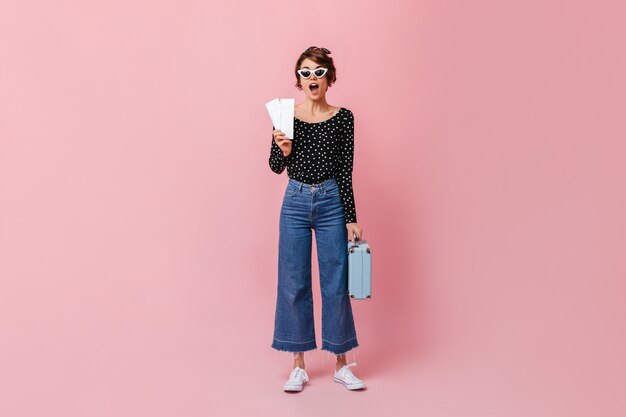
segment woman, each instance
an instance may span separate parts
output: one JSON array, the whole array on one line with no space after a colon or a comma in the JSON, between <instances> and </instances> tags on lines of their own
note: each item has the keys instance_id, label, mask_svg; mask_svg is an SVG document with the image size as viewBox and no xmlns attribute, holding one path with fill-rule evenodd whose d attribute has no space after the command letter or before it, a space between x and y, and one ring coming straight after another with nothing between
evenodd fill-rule
<instances>
[{"instance_id":1,"label":"woman","mask_svg":"<svg viewBox=\"0 0 626 417\"><path fill-rule=\"evenodd\" d=\"M271 348L294 353L294 365L289 378L282 388L286 391L300 391L309 378L305 370L304 352L317 348L314 331L311 268L312 231L315 230L322 299L322 349L334 353L337 357L334 380L345 385L349 390L364 388L365 384L354 375L349 368L357 363L346 364L346 352L358 346L350 300L347 291L347 241L362 238L362 230L357 223L352 183L354 140L354 116L348 108L328 105L325 92L336 81L336 70L327 48L309 47L301 54L295 66L296 87L305 92L305 100L294 108L294 137L291 141L279 130L274 129L269 160L270 169L280 175L286 167L289 179L283 199L280 215L277 300L276 305L274 335Z\"/></svg>"}]
</instances>

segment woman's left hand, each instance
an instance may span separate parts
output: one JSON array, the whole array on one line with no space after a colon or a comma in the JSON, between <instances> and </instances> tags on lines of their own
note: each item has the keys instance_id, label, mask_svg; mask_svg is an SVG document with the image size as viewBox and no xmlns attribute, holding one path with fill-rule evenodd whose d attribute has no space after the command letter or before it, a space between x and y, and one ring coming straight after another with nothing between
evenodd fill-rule
<instances>
[{"instance_id":1,"label":"woman's left hand","mask_svg":"<svg viewBox=\"0 0 626 417\"><path fill-rule=\"evenodd\" d=\"M352 242L354 242L354 236L355 232L358 236L358 239L361 240L363 239L362 230L358 223L346 223L346 227L348 231L348 240Z\"/></svg>"}]
</instances>

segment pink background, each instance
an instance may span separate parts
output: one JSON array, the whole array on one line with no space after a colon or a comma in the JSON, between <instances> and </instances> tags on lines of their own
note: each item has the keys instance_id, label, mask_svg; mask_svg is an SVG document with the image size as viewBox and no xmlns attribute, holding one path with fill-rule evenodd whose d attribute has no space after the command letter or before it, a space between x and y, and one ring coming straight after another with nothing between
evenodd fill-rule
<instances>
[{"instance_id":1,"label":"pink background","mask_svg":"<svg viewBox=\"0 0 626 417\"><path fill-rule=\"evenodd\" d=\"M0 411L3 416L121 416L315 415L495 417L622 416L626 414L625 251L626 108L625 3L621 1L335 1L331 2L187 1L8 1L0 4ZM374 252L374 296L370 301L353 301L360 345L354 372L369 385L365 392L350 392L332 381L333 364L319 351L306 355L310 382L301 394L286 394L281 390L292 366L291 355L271 349L276 287L279 210L287 176L273 174L268 165L272 126L263 104L276 97L304 97L294 86L293 66L300 52L310 44L330 48L338 69L338 81L328 92L328 103L351 109L355 116L354 186L359 223ZM314 282L317 335L321 346L319 282L314 251Z\"/></svg>"}]
</instances>

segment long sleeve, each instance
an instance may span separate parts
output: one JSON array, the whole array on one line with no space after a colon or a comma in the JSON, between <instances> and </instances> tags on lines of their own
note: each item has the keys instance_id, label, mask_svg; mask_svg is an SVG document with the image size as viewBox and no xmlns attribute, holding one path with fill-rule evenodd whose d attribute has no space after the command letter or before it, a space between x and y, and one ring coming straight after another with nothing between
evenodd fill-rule
<instances>
[{"instance_id":1,"label":"long sleeve","mask_svg":"<svg viewBox=\"0 0 626 417\"><path fill-rule=\"evenodd\" d=\"M285 157L282 151L275 141L272 134L272 140L270 153L269 160L269 165L273 172L277 174L281 174L287 166L289 161L292 154L287 157ZM273 130L275 129L273 125Z\"/></svg>"},{"instance_id":2,"label":"long sleeve","mask_svg":"<svg viewBox=\"0 0 626 417\"><path fill-rule=\"evenodd\" d=\"M357 223L354 195L352 181L352 177L354 153L354 116L352 112L348 110L346 117L342 124L342 132L338 157L338 165L336 173L336 177L340 191L340 195L343 203L345 219L346 223Z\"/></svg>"}]
</instances>

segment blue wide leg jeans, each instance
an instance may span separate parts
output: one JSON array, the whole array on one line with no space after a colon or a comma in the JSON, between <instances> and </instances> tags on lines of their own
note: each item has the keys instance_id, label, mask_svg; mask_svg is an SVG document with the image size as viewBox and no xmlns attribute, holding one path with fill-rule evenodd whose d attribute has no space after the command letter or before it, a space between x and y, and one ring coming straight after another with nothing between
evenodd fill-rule
<instances>
[{"instance_id":1,"label":"blue wide leg jeans","mask_svg":"<svg viewBox=\"0 0 626 417\"><path fill-rule=\"evenodd\" d=\"M348 256L347 251L348 235L344 218L344 211L336 178L331 178L319 184L306 184L290 178L286 188L280 214L277 294L272 348L283 351L302 352L317 348L314 324L311 264L312 252L312 230L314 230L318 257L322 306L322 349L338 355L358 346L351 304L348 292Z\"/></svg>"}]
</instances>

